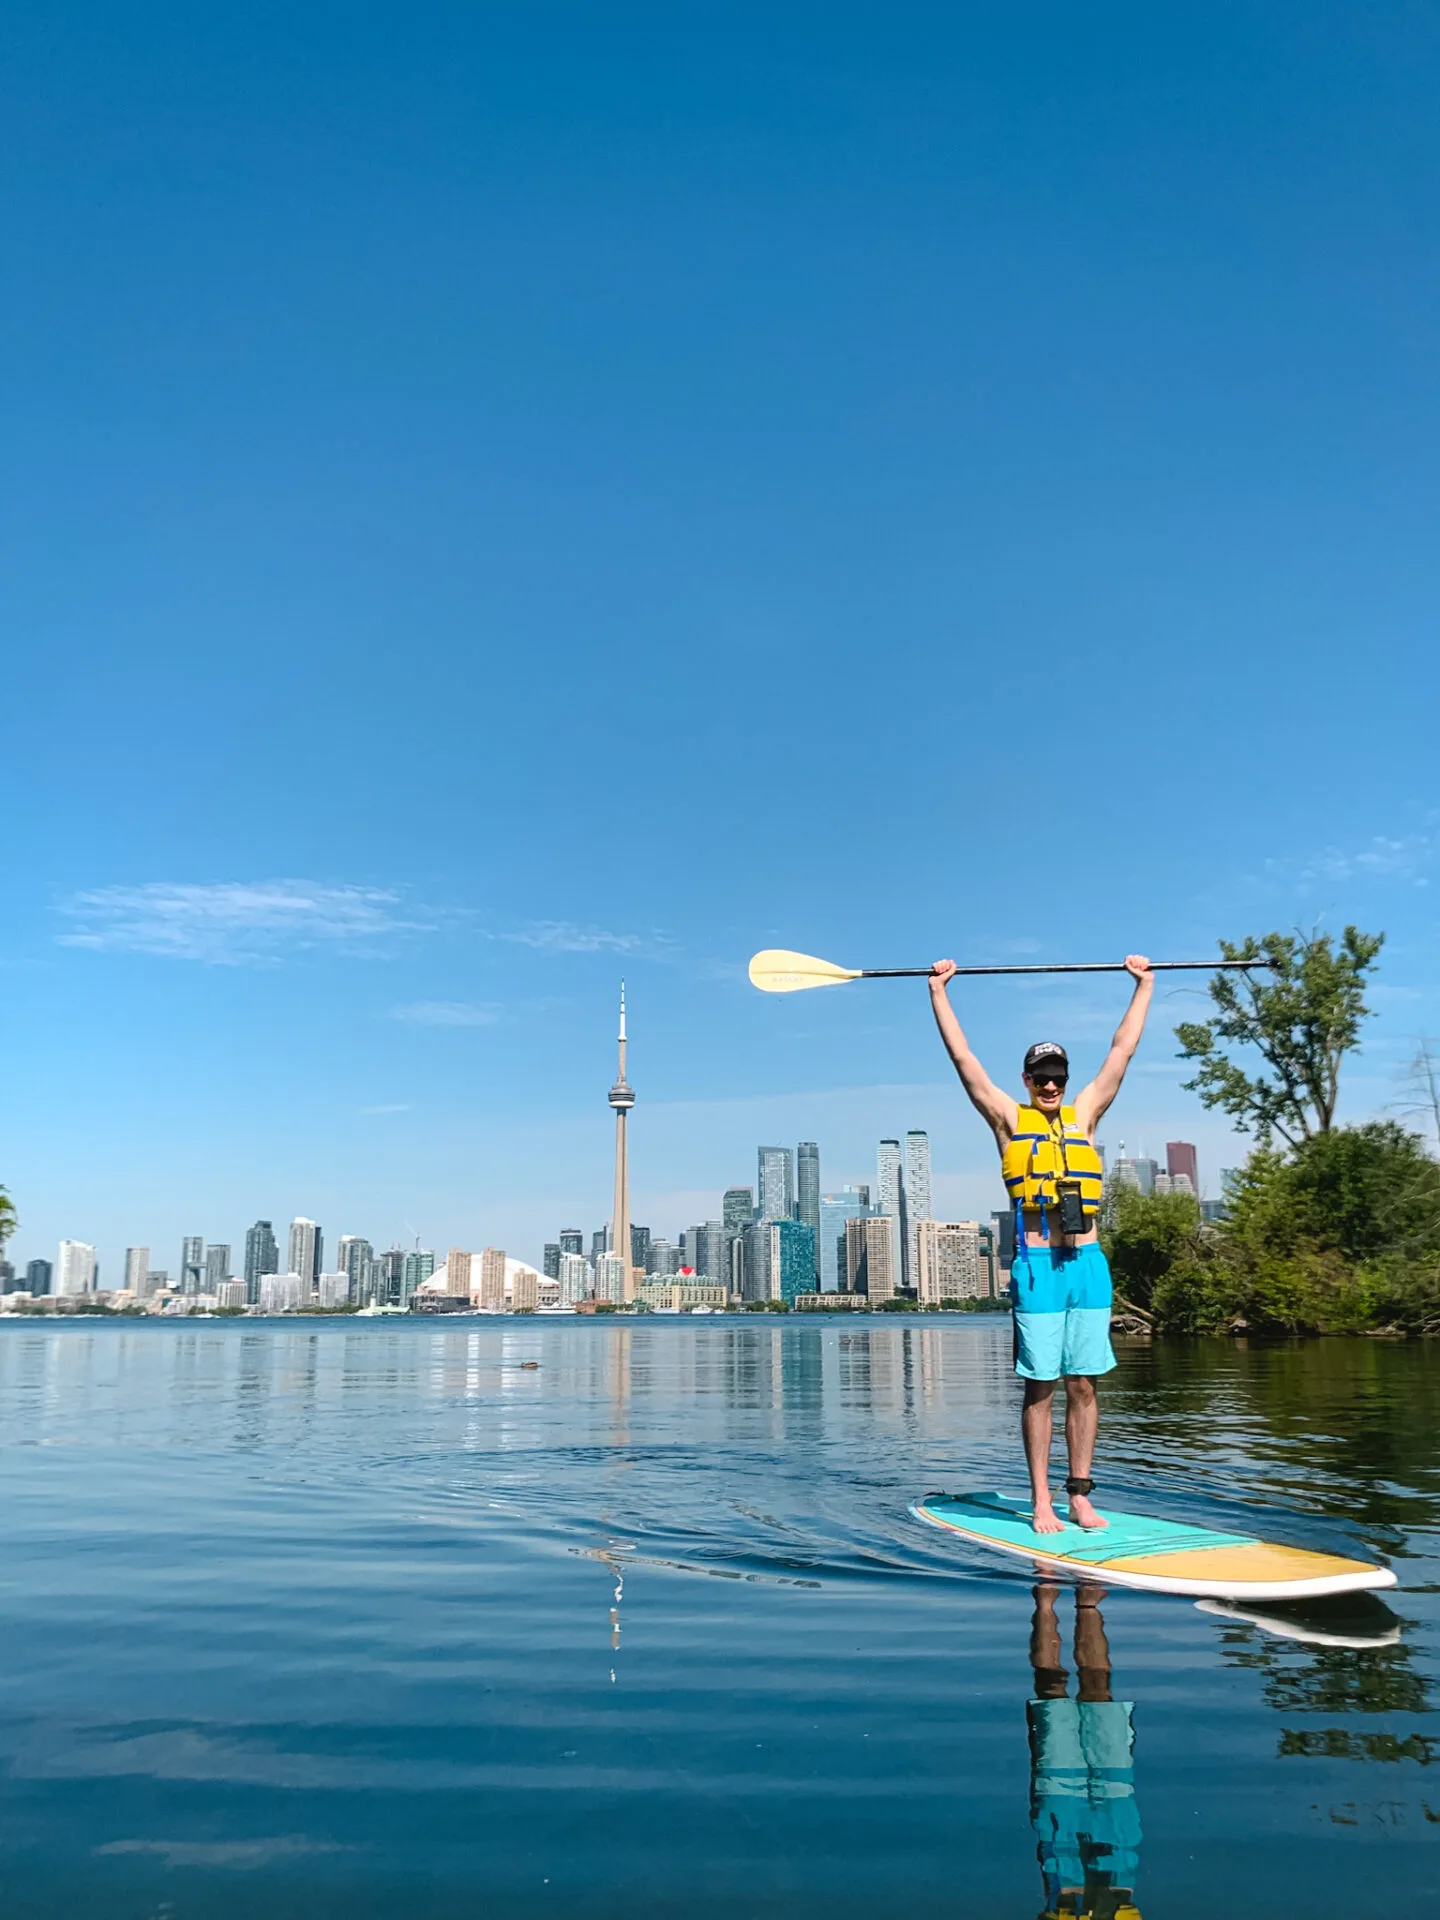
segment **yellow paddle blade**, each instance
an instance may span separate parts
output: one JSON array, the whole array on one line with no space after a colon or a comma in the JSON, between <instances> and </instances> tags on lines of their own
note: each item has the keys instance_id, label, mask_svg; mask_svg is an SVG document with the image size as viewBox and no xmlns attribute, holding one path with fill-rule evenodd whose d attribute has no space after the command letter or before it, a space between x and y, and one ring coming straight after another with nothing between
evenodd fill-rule
<instances>
[{"instance_id":1,"label":"yellow paddle blade","mask_svg":"<svg viewBox=\"0 0 1440 1920\"><path fill-rule=\"evenodd\" d=\"M749 979L760 990L773 993L786 993L848 981L861 977L860 970L847 969L819 958L787 950L766 950L756 954L749 963Z\"/></svg>"}]
</instances>

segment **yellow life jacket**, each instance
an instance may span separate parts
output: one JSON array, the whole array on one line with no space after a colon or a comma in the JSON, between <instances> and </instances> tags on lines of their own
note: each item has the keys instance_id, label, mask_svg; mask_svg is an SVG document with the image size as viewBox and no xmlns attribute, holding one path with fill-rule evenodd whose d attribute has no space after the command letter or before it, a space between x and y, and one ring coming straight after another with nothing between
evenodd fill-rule
<instances>
[{"instance_id":1,"label":"yellow life jacket","mask_svg":"<svg viewBox=\"0 0 1440 1920\"><path fill-rule=\"evenodd\" d=\"M1017 1129L1002 1155L1002 1174L1012 1204L1026 1210L1048 1211L1058 1205L1057 1180L1075 1181L1079 1185L1082 1208L1088 1219L1099 1214L1104 1170L1100 1155L1076 1120L1074 1108L1062 1106L1057 1120L1051 1121L1037 1108L1021 1105L1018 1110Z\"/></svg>"}]
</instances>

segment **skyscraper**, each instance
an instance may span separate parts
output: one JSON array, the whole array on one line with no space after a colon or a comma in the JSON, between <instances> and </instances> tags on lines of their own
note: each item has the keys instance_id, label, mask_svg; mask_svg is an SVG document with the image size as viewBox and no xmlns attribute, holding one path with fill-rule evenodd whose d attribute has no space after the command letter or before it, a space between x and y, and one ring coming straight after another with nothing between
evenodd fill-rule
<instances>
[{"instance_id":1,"label":"skyscraper","mask_svg":"<svg viewBox=\"0 0 1440 1920\"><path fill-rule=\"evenodd\" d=\"M729 1243L732 1236L726 1234L722 1222L713 1220L705 1223L697 1230L697 1241L695 1267L698 1275L728 1287L730 1275Z\"/></svg>"},{"instance_id":2,"label":"skyscraper","mask_svg":"<svg viewBox=\"0 0 1440 1920\"><path fill-rule=\"evenodd\" d=\"M228 1244L212 1243L207 1246L205 1260L205 1279L204 1290L208 1293L216 1293L220 1285L230 1277L231 1249Z\"/></svg>"},{"instance_id":3,"label":"skyscraper","mask_svg":"<svg viewBox=\"0 0 1440 1920\"><path fill-rule=\"evenodd\" d=\"M819 1204L820 1230L820 1280L822 1290L828 1292L839 1290L843 1276L845 1263L844 1246L846 1221L867 1214L869 1210L869 1187L846 1185L835 1194L822 1195Z\"/></svg>"},{"instance_id":4,"label":"skyscraper","mask_svg":"<svg viewBox=\"0 0 1440 1920\"><path fill-rule=\"evenodd\" d=\"M894 1246L891 1267L893 1285L899 1285L904 1259L903 1211L903 1162L899 1139L882 1139L878 1147L877 1168L876 1213L893 1221Z\"/></svg>"},{"instance_id":5,"label":"skyscraper","mask_svg":"<svg viewBox=\"0 0 1440 1920\"><path fill-rule=\"evenodd\" d=\"M634 1269L631 1263L630 1202L628 1171L627 1119L636 1097L626 1078L626 1055L627 1049L625 987L622 979L620 994L620 1012L618 1042L618 1074L608 1097L616 1116L615 1198L612 1222L612 1247L622 1258L621 1302L629 1304L635 1295Z\"/></svg>"},{"instance_id":6,"label":"skyscraper","mask_svg":"<svg viewBox=\"0 0 1440 1920\"><path fill-rule=\"evenodd\" d=\"M759 1206L757 1216L763 1221L794 1217L794 1167L792 1151L786 1147L762 1146L757 1149Z\"/></svg>"},{"instance_id":7,"label":"skyscraper","mask_svg":"<svg viewBox=\"0 0 1440 1920\"><path fill-rule=\"evenodd\" d=\"M933 1217L930 1146L927 1132L913 1129L906 1134L903 1201L906 1238L903 1274L905 1287L914 1288L918 1285L918 1223Z\"/></svg>"},{"instance_id":8,"label":"skyscraper","mask_svg":"<svg viewBox=\"0 0 1440 1920\"><path fill-rule=\"evenodd\" d=\"M246 1234L244 1274L247 1304L257 1304L259 1300L259 1281L262 1276L278 1272L278 1246L270 1220L258 1220Z\"/></svg>"},{"instance_id":9,"label":"skyscraper","mask_svg":"<svg viewBox=\"0 0 1440 1920\"><path fill-rule=\"evenodd\" d=\"M630 1231L632 1265L643 1274L648 1268L648 1257L651 1238L651 1231L648 1227L632 1225Z\"/></svg>"},{"instance_id":10,"label":"skyscraper","mask_svg":"<svg viewBox=\"0 0 1440 1920\"><path fill-rule=\"evenodd\" d=\"M793 1219L768 1222L764 1226L769 1238L768 1297L792 1304L798 1294L815 1292L816 1288L814 1233L807 1223Z\"/></svg>"},{"instance_id":11,"label":"skyscraper","mask_svg":"<svg viewBox=\"0 0 1440 1920\"><path fill-rule=\"evenodd\" d=\"M482 1251L480 1261L478 1306L484 1311L503 1311L505 1303L505 1288L506 1258L504 1250L487 1247Z\"/></svg>"},{"instance_id":12,"label":"skyscraper","mask_svg":"<svg viewBox=\"0 0 1440 1920\"><path fill-rule=\"evenodd\" d=\"M739 1234L755 1215L754 1190L748 1187L733 1187L725 1191L722 1202L722 1224L731 1235Z\"/></svg>"},{"instance_id":13,"label":"skyscraper","mask_svg":"<svg viewBox=\"0 0 1440 1920\"><path fill-rule=\"evenodd\" d=\"M921 1306L937 1306L942 1300L980 1297L989 1292L989 1272L982 1273L980 1254L980 1230L978 1222L944 1222L926 1219L917 1222L916 1290Z\"/></svg>"},{"instance_id":14,"label":"skyscraper","mask_svg":"<svg viewBox=\"0 0 1440 1920\"><path fill-rule=\"evenodd\" d=\"M435 1259L433 1251L414 1248L401 1254L400 1297L397 1304L408 1309L416 1291L434 1273Z\"/></svg>"},{"instance_id":15,"label":"skyscraper","mask_svg":"<svg viewBox=\"0 0 1440 1920\"><path fill-rule=\"evenodd\" d=\"M185 1236L182 1242L182 1255L179 1274L179 1291L188 1296L196 1295L202 1291L205 1243L202 1236Z\"/></svg>"},{"instance_id":16,"label":"skyscraper","mask_svg":"<svg viewBox=\"0 0 1440 1920\"><path fill-rule=\"evenodd\" d=\"M145 1298L149 1291L149 1247L126 1248L125 1257L123 1286L139 1299Z\"/></svg>"},{"instance_id":17,"label":"skyscraper","mask_svg":"<svg viewBox=\"0 0 1440 1920\"><path fill-rule=\"evenodd\" d=\"M801 1141L797 1148L797 1193L796 1216L800 1222L810 1227L817 1260L817 1279L819 1272L819 1230L820 1174L819 1150L817 1143Z\"/></svg>"},{"instance_id":18,"label":"skyscraper","mask_svg":"<svg viewBox=\"0 0 1440 1920\"><path fill-rule=\"evenodd\" d=\"M446 1269L446 1294L469 1299L471 1292L473 1257L469 1251L453 1248L447 1256ZM501 1280L503 1305L503 1265Z\"/></svg>"},{"instance_id":19,"label":"skyscraper","mask_svg":"<svg viewBox=\"0 0 1440 1920\"><path fill-rule=\"evenodd\" d=\"M567 1253L577 1255L583 1255L583 1231L578 1229L566 1229L561 1231L559 1238L559 1249L562 1255Z\"/></svg>"},{"instance_id":20,"label":"skyscraper","mask_svg":"<svg viewBox=\"0 0 1440 1920\"><path fill-rule=\"evenodd\" d=\"M371 1243L361 1236L348 1235L340 1237L337 1254L337 1270L345 1272L349 1283L349 1303L358 1306L370 1305L374 1298L374 1255Z\"/></svg>"},{"instance_id":21,"label":"skyscraper","mask_svg":"<svg viewBox=\"0 0 1440 1920\"><path fill-rule=\"evenodd\" d=\"M557 1243L544 1243L542 1261L542 1269L546 1278L559 1281L560 1271L561 1245Z\"/></svg>"},{"instance_id":22,"label":"skyscraper","mask_svg":"<svg viewBox=\"0 0 1440 1920\"><path fill-rule=\"evenodd\" d=\"M1177 1176L1188 1178L1191 1192L1198 1198L1200 1191L1198 1172L1198 1156L1196 1147L1192 1143L1177 1141L1167 1142L1166 1153L1166 1167L1172 1183L1172 1190Z\"/></svg>"},{"instance_id":23,"label":"skyscraper","mask_svg":"<svg viewBox=\"0 0 1440 1920\"><path fill-rule=\"evenodd\" d=\"M296 1217L290 1225L288 1271L300 1276L303 1305L318 1283L318 1276L321 1269L323 1238L319 1224L304 1217Z\"/></svg>"},{"instance_id":24,"label":"skyscraper","mask_svg":"<svg viewBox=\"0 0 1440 1920\"><path fill-rule=\"evenodd\" d=\"M592 1290L593 1277L589 1262L577 1251L562 1251L559 1262L560 1304L564 1306L573 1306L588 1298Z\"/></svg>"},{"instance_id":25,"label":"skyscraper","mask_svg":"<svg viewBox=\"0 0 1440 1920\"><path fill-rule=\"evenodd\" d=\"M52 1263L42 1258L36 1258L27 1263L26 1274L26 1287L32 1296L39 1297L50 1293L53 1275Z\"/></svg>"},{"instance_id":26,"label":"skyscraper","mask_svg":"<svg viewBox=\"0 0 1440 1920\"><path fill-rule=\"evenodd\" d=\"M873 1305L892 1298L896 1291L896 1259L897 1231L894 1217L876 1214L853 1218L846 1224L846 1262L847 1292L868 1294Z\"/></svg>"},{"instance_id":27,"label":"skyscraper","mask_svg":"<svg viewBox=\"0 0 1440 1920\"><path fill-rule=\"evenodd\" d=\"M54 1290L57 1297L80 1297L95 1290L96 1268L96 1252L92 1244L63 1239L59 1244L59 1255L56 1268Z\"/></svg>"}]
</instances>

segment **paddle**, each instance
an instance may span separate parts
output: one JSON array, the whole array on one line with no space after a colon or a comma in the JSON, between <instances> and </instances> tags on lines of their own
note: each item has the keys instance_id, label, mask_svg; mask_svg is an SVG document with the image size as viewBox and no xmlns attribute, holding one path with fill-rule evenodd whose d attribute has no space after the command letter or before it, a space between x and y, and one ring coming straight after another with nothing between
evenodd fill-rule
<instances>
[{"instance_id":1,"label":"paddle","mask_svg":"<svg viewBox=\"0 0 1440 1920\"><path fill-rule=\"evenodd\" d=\"M765 950L756 954L749 963L749 978L755 987L769 993L786 993L866 978L924 977L930 975L932 968L848 969L822 959L787 950ZM1120 972L1126 970L1121 962L1068 964L963 966L956 969L958 975L1023 975L1069 973ZM1152 971L1246 969L1269 965L1266 961L1207 960L1203 961L1152 963Z\"/></svg>"}]
</instances>

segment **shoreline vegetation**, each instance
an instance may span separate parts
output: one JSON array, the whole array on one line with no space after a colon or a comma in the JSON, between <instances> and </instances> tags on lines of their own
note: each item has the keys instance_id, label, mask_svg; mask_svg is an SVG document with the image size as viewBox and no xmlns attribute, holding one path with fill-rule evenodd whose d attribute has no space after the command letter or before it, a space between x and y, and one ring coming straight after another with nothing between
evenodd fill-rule
<instances>
[{"instance_id":1,"label":"shoreline vegetation","mask_svg":"<svg viewBox=\"0 0 1440 1920\"><path fill-rule=\"evenodd\" d=\"M1273 934L1220 945L1224 958L1263 962L1263 972L1211 978L1212 1019L1177 1027L1181 1058L1194 1063L1196 1076L1183 1084L1257 1143L1243 1168L1228 1181L1222 1220L1203 1223L1196 1197L1185 1193L1144 1195L1129 1187L1107 1191L1100 1230L1118 1297L1162 1334L1440 1334L1440 1166L1423 1137L1392 1119L1336 1126L1341 1068L1370 1013L1364 991L1385 939L1348 925L1340 936ZM1440 1135L1440 1075L1427 1042L1412 1069L1413 1111L1425 1114Z\"/></svg>"}]
</instances>

